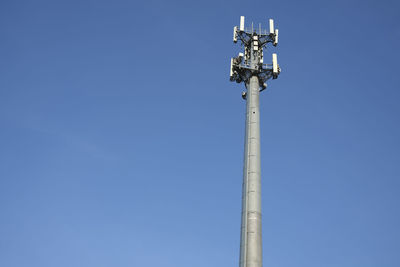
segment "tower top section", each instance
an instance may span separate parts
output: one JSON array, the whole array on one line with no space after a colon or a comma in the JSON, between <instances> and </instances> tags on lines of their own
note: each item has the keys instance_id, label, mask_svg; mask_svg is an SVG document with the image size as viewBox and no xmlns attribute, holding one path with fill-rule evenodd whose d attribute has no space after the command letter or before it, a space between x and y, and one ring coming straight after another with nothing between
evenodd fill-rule
<instances>
[{"instance_id":1,"label":"tower top section","mask_svg":"<svg viewBox=\"0 0 400 267\"><path fill-rule=\"evenodd\" d=\"M269 30L262 28L260 23L256 28L252 22L251 27L245 27L245 16L240 16L240 25L233 28L233 42L236 44L239 40L244 47L244 51L239 53L237 57L231 59L230 81L243 82L247 83L252 76L257 76L259 80L261 91L266 88L266 81L271 78L276 79L278 76L281 70L277 62L277 55L272 53L272 64L264 64L264 58L263 51L270 42L273 46L277 46L279 30L274 28L274 23L273 19L269 19Z\"/></svg>"}]
</instances>

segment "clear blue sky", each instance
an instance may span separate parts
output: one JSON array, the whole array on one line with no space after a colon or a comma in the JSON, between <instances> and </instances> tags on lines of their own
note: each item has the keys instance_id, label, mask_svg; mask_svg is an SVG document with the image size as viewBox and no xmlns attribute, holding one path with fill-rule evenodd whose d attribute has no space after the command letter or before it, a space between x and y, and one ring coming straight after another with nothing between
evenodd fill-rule
<instances>
[{"instance_id":1,"label":"clear blue sky","mask_svg":"<svg viewBox=\"0 0 400 267\"><path fill-rule=\"evenodd\" d=\"M267 52L266 59L276 51L282 71L279 79L271 82L261 98L264 267L400 267L400 145L399 102L400 22L398 1L288 1L150 1L1 1L0 9L0 267L142 267L230 267L238 265L245 102L241 98L242 85L229 82L229 59L240 51L239 45L232 44L232 28L239 23L239 15L246 15L246 22L264 23L272 17L280 31L280 44Z\"/></svg>"}]
</instances>

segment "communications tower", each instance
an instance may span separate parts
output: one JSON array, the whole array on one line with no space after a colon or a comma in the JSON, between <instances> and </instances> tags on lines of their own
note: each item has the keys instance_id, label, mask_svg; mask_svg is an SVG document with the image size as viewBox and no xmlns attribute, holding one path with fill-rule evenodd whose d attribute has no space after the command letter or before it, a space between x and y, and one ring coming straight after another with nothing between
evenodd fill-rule
<instances>
[{"instance_id":1,"label":"communications tower","mask_svg":"<svg viewBox=\"0 0 400 267\"><path fill-rule=\"evenodd\" d=\"M242 210L240 248L240 267L262 267L262 240L261 207L261 179L260 156L260 126L259 103L259 93L267 88L266 81L271 78L276 79L280 72L276 53L272 54L272 64L264 64L263 55L263 51L269 42L275 47L278 42L278 29L274 29L274 23L272 19L269 20L269 31L261 29L261 26L254 28L252 23L251 28L245 28L244 16L240 16L240 27L235 26L233 32L233 40L235 44L239 39L244 50L237 57L231 59L230 80L239 83L244 82L247 91L243 92L242 96L246 101L246 121L244 159L242 195Z\"/></svg>"}]
</instances>

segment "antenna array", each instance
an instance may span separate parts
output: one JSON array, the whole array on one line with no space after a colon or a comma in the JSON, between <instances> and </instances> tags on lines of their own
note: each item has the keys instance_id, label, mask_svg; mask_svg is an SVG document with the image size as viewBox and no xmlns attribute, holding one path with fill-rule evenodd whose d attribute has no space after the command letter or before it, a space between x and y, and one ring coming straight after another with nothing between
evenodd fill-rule
<instances>
[{"instance_id":1,"label":"antenna array","mask_svg":"<svg viewBox=\"0 0 400 267\"><path fill-rule=\"evenodd\" d=\"M244 16L241 16L239 29L236 25L233 30L233 42L236 43L239 39L244 49L244 53L240 53L237 57L231 59L230 80L239 83L244 82L247 84L251 76L257 76L259 81L260 91L264 90L266 87L266 81L271 78L276 79L280 73L281 70L277 62L277 56L274 52L272 56L272 64L264 64L264 51L268 43L270 43L274 46L277 46L279 30L274 28L274 23L273 19L269 19L269 31L261 29L261 25L258 29L254 29L253 26L249 29L245 29L245 20Z\"/></svg>"}]
</instances>

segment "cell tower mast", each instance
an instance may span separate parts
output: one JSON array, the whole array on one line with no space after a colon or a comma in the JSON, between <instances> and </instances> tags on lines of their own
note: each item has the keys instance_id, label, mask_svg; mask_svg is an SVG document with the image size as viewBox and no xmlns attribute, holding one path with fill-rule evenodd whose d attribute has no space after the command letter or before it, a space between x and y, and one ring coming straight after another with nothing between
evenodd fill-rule
<instances>
[{"instance_id":1,"label":"cell tower mast","mask_svg":"<svg viewBox=\"0 0 400 267\"><path fill-rule=\"evenodd\" d=\"M276 79L280 72L276 54L272 54L272 64L264 64L263 59L263 51L268 43L272 43L275 47L278 42L278 29L274 29L273 19L269 19L270 30L257 29L251 28L245 28L244 20L244 16L240 17L240 27L235 26L233 33L233 40L235 44L239 39L244 49L244 53L240 53L237 57L231 59L230 80L239 83L244 82L247 92L243 92L242 96L246 101L246 120L245 141L242 196L242 214L241 227L240 250L240 267L262 267L262 240L261 207L261 179L260 156L260 126L259 103L259 96L260 92L267 88L266 81L271 78Z\"/></svg>"}]
</instances>

